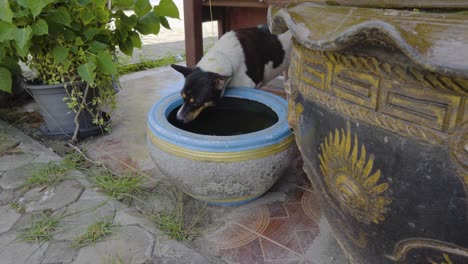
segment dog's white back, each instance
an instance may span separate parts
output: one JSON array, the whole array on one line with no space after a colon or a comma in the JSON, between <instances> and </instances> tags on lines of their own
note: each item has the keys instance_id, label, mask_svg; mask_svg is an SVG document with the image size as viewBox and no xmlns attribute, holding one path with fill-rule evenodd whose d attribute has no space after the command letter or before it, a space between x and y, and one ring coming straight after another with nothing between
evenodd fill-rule
<instances>
[{"instance_id":1,"label":"dog's white back","mask_svg":"<svg viewBox=\"0 0 468 264\"><path fill-rule=\"evenodd\" d=\"M290 62L291 38L291 34L289 31L281 35L278 35L278 38L284 51L284 55L281 63L275 67L273 61L269 61L265 64L261 66L264 68L261 82L256 82L247 74L248 66L244 49L248 48L252 50L265 48L269 48L262 45L265 43L253 43L254 47L243 47L236 34L236 32L232 31L222 36L208 52L207 52L196 66L205 71L217 73L221 75L233 77L232 78L228 86L259 87L278 76L286 69ZM253 64L251 67L255 67Z\"/></svg>"}]
</instances>

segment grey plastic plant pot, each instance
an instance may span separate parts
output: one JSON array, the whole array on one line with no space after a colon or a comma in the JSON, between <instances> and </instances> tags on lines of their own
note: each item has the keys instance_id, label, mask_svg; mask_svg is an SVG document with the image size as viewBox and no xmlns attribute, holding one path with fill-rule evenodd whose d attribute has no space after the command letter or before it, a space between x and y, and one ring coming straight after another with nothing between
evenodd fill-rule
<instances>
[{"instance_id":1,"label":"grey plastic plant pot","mask_svg":"<svg viewBox=\"0 0 468 264\"><path fill-rule=\"evenodd\" d=\"M40 107L40 113L43 117L45 122L39 129L44 135L51 136L71 136L74 132L76 126L74 122L75 114L72 110L69 109L66 103L63 99L68 96L68 95L65 89L67 84L45 85L38 85L26 84L26 89L28 90ZM82 138L103 134L104 130L101 126L97 126L92 123L92 115L87 111L83 111L79 119L80 128L79 133L79 137ZM110 119L104 112L103 114L107 119L106 124L110 123ZM91 93L88 99L89 101L94 95Z\"/></svg>"}]
</instances>

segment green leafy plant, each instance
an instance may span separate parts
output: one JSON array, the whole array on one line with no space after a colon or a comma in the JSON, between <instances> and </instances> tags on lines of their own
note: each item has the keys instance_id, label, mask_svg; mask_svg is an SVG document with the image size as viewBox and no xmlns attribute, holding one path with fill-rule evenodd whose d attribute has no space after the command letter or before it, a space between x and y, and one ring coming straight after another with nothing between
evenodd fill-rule
<instances>
[{"instance_id":1,"label":"green leafy plant","mask_svg":"<svg viewBox=\"0 0 468 264\"><path fill-rule=\"evenodd\" d=\"M104 124L104 118L100 113L103 106L115 107L114 83L118 74L116 59L117 50L131 56L134 48L141 48L141 35L158 34L161 26L170 28L167 18L179 18L179 12L172 0L161 0L159 5L153 7L148 0L0 0L0 80L0 90L11 91L12 76L18 73L18 60L23 61L37 73L37 82L43 84L67 83L68 98L66 100L69 107L79 115L85 109L92 113L94 123L100 125ZM94 95L93 99L87 98L90 94Z\"/></svg>"}]
</instances>

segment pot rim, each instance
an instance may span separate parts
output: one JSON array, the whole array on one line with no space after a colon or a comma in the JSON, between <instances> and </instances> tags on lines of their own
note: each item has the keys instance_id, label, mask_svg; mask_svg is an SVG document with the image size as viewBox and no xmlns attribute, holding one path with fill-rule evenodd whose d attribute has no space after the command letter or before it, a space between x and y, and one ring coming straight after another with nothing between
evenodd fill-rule
<instances>
[{"instance_id":1,"label":"pot rim","mask_svg":"<svg viewBox=\"0 0 468 264\"><path fill-rule=\"evenodd\" d=\"M252 88L246 87L231 87L226 90L225 97L231 97L252 100L263 104L273 110L278 115L278 121L273 125L269 127L255 132L232 136L217 136L203 135L189 132L178 128L169 123L167 119L168 114L183 102L179 92L173 93L165 97L154 104L148 114L148 133L149 133L169 143L183 148L200 151L223 152L235 152L256 149L281 143L292 136L287 119L287 101L280 97L270 93Z\"/></svg>"}]
</instances>

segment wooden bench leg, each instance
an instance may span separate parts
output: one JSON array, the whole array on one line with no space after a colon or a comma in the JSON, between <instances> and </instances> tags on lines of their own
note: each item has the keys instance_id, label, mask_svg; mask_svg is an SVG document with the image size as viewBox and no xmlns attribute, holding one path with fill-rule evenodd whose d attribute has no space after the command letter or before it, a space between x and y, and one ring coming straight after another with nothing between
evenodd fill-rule
<instances>
[{"instance_id":1,"label":"wooden bench leg","mask_svg":"<svg viewBox=\"0 0 468 264\"><path fill-rule=\"evenodd\" d=\"M185 36L186 58L186 62L188 67L195 67L196 63L201 59L203 52L202 24L202 0L184 0L184 18Z\"/></svg>"}]
</instances>

